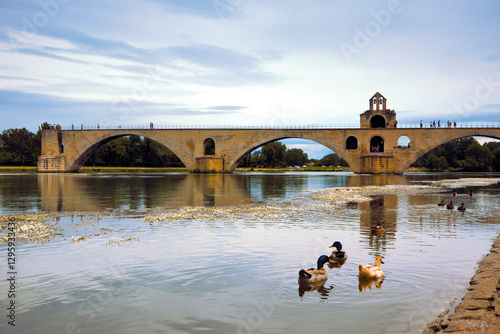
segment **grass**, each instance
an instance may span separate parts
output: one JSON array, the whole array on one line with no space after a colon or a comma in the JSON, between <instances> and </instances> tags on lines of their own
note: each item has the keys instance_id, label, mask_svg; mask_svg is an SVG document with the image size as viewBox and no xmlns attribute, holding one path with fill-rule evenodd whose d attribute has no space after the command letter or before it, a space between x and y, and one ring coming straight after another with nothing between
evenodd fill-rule
<instances>
[{"instance_id":1,"label":"grass","mask_svg":"<svg viewBox=\"0 0 500 334\"><path fill-rule=\"evenodd\" d=\"M138 173L153 172L157 173L176 172L188 172L188 169L184 167L118 167L96 166L83 166L82 172L87 173L110 172L119 172ZM301 172L305 171L314 172L323 172L328 171L328 172L351 171L348 167L343 169L336 167L318 167L302 167L299 169L291 168L291 172ZM13 173L30 172L34 173L38 171L36 166L0 166L0 172L8 172ZM251 171L274 172L289 172L291 167L281 168L271 168L249 167L235 169L240 172ZM408 172L428 172L429 170L423 167L411 167L406 170ZM447 172L452 172L457 170L448 169Z\"/></svg>"},{"instance_id":2,"label":"grass","mask_svg":"<svg viewBox=\"0 0 500 334\"><path fill-rule=\"evenodd\" d=\"M338 167L318 167L314 166L316 167L302 167L299 169L295 169L293 166L290 170L290 167L280 168L267 168L253 167L237 168L236 171L255 171L278 172L290 172L288 171L297 172L309 171L316 172L323 172L327 171L331 172L340 171L351 171L349 170L351 169L347 168L342 169Z\"/></svg>"},{"instance_id":3,"label":"grass","mask_svg":"<svg viewBox=\"0 0 500 334\"><path fill-rule=\"evenodd\" d=\"M0 172L35 172L37 171L37 167L35 166L0 166Z\"/></svg>"},{"instance_id":4,"label":"grass","mask_svg":"<svg viewBox=\"0 0 500 334\"><path fill-rule=\"evenodd\" d=\"M148 172L188 172L188 169L184 167L118 167L96 166L82 166L82 172L90 173L99 172L141 172L139 173Z\"/></svg>"}]
</instances>

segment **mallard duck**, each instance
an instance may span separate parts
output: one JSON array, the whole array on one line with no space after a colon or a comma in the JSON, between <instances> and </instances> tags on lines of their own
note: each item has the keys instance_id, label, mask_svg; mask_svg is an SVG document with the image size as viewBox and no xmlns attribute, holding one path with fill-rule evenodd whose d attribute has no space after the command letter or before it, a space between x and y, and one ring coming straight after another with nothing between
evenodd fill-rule
<instances>
[{"instance_id":1,"label":"mallard duck","mask_svg":"<svg viewBox=\"0 0 500 334\"><path fill-rule=\"evenodd\" d=\"M450 200L450 203L446 205L446 208L449 209L454 209L454 206L452 200Z\"/></svg>"},{"instance_id":2,"label":"mallard duck","mask_svg":"<svg viewBox=\"0 0 500 334\"><path fill-rule=\"evenodd\" d=\"M371 232L374 233L379 233L379 234L384 232L386 228L382 227L381 222L378 222L378 223L372 226L371 227Z\"/></svg>"},{"instance_id":3,"label":"mallard duck","mask_svg":"<svg viewBox=\"0 0 500 334\"><path fill-rule=\"evenodd\" d=\"M323 284L328 278L328 274L324 266L324 265L330 261L329 257L326 255L321 255L317 261L317 269L311 268L306 270L302 268L299 272L298 284Z\"/></svg>"},{"instance_id":4,"label":"mallard duck","mask_svg":"<svg viewBox=\"0 0 500 334\"><path fill-rule=\"evenodd\" d=\"M461 205L456 209L460 211L465 211L466 209L466 208L464 204L465 203L461 203Z\"/></svg>"},{"instance_id":5,"label":"mallard duck","mask_svg":"<svg viewBox=\"0 0 500 334\"><path fill-rule=\"evenodd\" d=\"M373 266L370 265L364 266L361 263L359 266L359 272L358 277L369 277L371 278L384 277L384 272L380 269L380 264L384 264L384 263L381 256L376 256L375 262Z\"/></svg>"},{"instance_id":6,"label":"mallard duck","mask_svg":"<svg viewBox=\"0 0 500 334\"><path fill-rule=\"evenodd\" d=\"M443 201L445 200L443 198L441 202L436 205L440 206L444 206L447 204Z\"/></svg>"},{"instance_id":7,"label":"mallard duck","mask_svg":"<svg viewBox=\"0 0 500 334\"><path fill-rule=\"evenodd\" d=\"M332 251L332 252L329 258L330 260L339 264L344 264L347 259L347 255L345 251L346 250L342 250L342 245L339 241L335 241L329 248L336 248L336 250Z\"/></svg>"}]
</instances>

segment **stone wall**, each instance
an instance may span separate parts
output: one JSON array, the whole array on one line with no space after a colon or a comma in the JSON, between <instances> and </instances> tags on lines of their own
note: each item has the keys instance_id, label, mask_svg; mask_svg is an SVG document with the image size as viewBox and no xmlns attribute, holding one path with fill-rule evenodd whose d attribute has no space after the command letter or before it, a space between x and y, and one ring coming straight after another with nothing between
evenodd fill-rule
<instances>
[{"instance_id":1,"label":"stone wall","mask_svg":"<svg viewBox=\"0 0 500 334\"><path fill-rule=\"evenodd\" d=\"M196 172L203 173L220 173L224 172L224 159L222 158L218 158L210 156L203 156L205 157L200 157L196 158Z\"/></svg>"},{"instance_id":2,"label":"stone wall","mask_svg":"<svg viewBox=\"0 0 500 334\"><path fill-rule=\"evenodd\" d=\"M65 171L66 169L66 157L63 155L56 155L52 156L40 156L38 157L37 168L38 172L58 172Z\"/></svg>"}]
</instances>

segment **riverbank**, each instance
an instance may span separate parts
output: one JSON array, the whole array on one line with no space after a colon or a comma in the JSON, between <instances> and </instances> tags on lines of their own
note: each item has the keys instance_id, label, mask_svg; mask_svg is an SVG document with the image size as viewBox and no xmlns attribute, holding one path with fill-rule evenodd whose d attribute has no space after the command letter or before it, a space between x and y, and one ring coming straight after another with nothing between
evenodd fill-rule
<instances>
[{"instance_id":1,"label":"riverbank","mask_svg":"<svg viewBox=\"0 0 500 334\"><path fill-rule=\"evenodd\" d=\"M490 253L481 261L475 274L471 280L467 292L460 303L456 306L454 310L448 310L439 315L437 319L428 324L427 329L423 332L424 334L443 333L483 333L487 334L500 333L500 234L493 243Z\"/></svg>"},{"instance_id":2,"label":"riverbank","mask_svg":"<svg viewBox=\"0 0 500 334\"><path fill-rule=\"evenodd\" d=\"M85 173L106 172L128 172L132 173L139 172L141 173L146 172L160 173L165 172L188 172L187 167L125 167L91 166L84 166L81 171ZM350 168L328 167L301 167L300 169L287 167L285 168L237 168L236 171L249 172L247 171L268 172L287 172L291 171L296 172L331 172L350 171ZM37 172L37 166L0 166L0 172Z\"/></svg>"}]
</instances>

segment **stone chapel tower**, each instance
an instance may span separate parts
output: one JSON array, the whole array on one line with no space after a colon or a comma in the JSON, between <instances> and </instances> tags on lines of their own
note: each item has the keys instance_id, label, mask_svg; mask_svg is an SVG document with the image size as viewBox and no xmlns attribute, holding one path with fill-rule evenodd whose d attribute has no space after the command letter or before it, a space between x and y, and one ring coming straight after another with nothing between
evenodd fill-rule
<instances>
[{"instance_id":1,"label":"stone chapel tower","mask_svg":"<svg viewBox=\"0 0 500 334\"><path fill-rule=\"evenodd\" d=\"M387 99L378 92L369 100L370 109L365 111L364 113L360 114L360 128L393 128L397 127L396 112L387 108Z\"/></svg>"}]
</instances>

